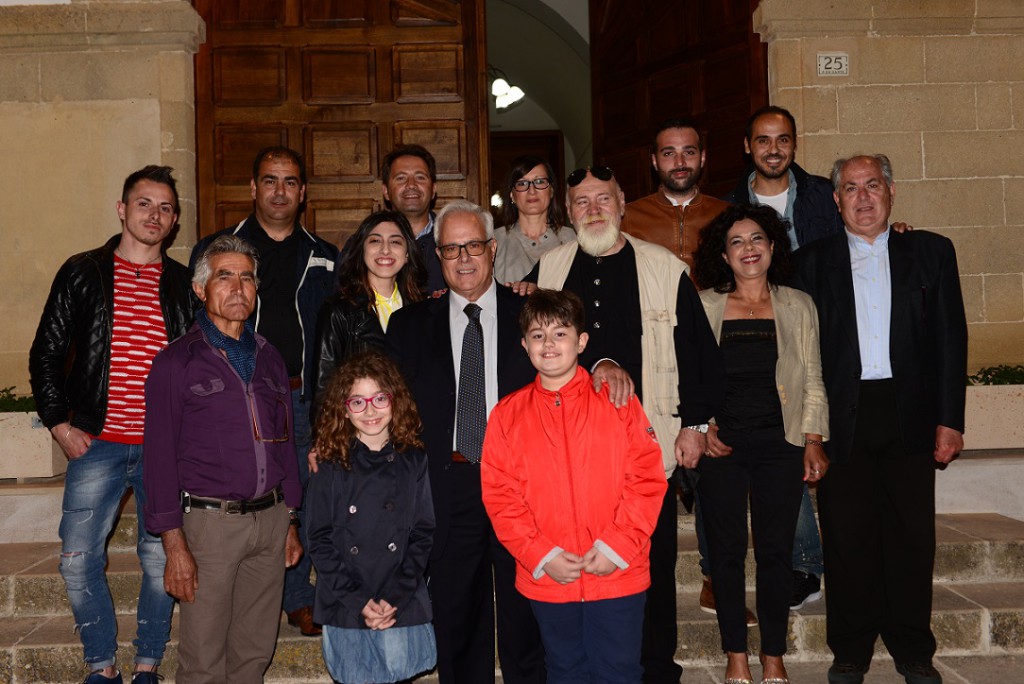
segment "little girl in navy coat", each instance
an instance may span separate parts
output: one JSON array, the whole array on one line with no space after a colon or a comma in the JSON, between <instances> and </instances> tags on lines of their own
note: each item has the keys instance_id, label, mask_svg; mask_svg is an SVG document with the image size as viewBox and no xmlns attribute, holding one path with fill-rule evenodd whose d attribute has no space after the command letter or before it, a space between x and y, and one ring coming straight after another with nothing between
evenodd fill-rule
<instances>
[{"instance_id":1,"label":"little girl in navy coat","mask_svg":"<svg viewBox=\"0 0 1024 684\"><path fill-rule=\"evenodd\" d=\"M384 683L408 679L435 666L436 646L424 572L430 552L435 525L425 451L417 436L421 426L415 405L395 364L377 352L354 356L337 369L323 394L314 443L321 464L309 483L305 505L309 553L317 572L314 620L323 626L323 656L331 677L344 684Z\"/></svg>"}]
</instances>

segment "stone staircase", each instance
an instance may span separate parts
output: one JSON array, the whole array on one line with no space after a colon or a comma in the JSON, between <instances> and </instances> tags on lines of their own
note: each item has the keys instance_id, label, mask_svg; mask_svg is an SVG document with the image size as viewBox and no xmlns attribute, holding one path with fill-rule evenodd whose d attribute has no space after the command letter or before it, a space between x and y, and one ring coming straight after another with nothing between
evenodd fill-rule
<instances>
[{"instance_id":1,"label":"stone staircase","mask_svg":"<svg viewBox=\"0 0 1024 684\"><path fill-rule=\"evenodd\" d=\"M1004 676L1024 672L1024 522L995 513L945 513L938 515L933 626L940 646L936 662L947 682L962 683L1005 681ZM80 648L57 565L59 545L53 538L57 527L51 509L59 515L61 482L0 487L0 682L80 682L84 675ZM691 516L684 514L679 517L680 552L677 573L680 641L676 659L684 664L684 683L721 682L724 665L715 617L699 611L697 600L701 582ZM130 501L111 540L108 575L119 616L119 664L131 663L135 607L140 575L133 549L137 521ZM824 600L792 614L787 661L792 681L823 681L831 658L826 645ZM270 682L329 682L320 657L320 640L301 637L297 630L282 622L277 651L266 679ZM902 683L887 657L877 659L866 681L870 684ZM171 641L161 672L172 682L176 666L177 620L175 616ZM22 536L10 527L14 510L22 517ZM25 509L32 509L30 520L38 532L25 535ZM756 628L750 630L750 644L755 653L759 636ZM752 553L748 557L748 583L753 581ZM416 681L426 684L437 680L429 675ZM38 538L43 528L51 538ZM747 605L755 605L752 590ZM41 523L49 509L50 522Z\"/></svg>"}]
</instances>

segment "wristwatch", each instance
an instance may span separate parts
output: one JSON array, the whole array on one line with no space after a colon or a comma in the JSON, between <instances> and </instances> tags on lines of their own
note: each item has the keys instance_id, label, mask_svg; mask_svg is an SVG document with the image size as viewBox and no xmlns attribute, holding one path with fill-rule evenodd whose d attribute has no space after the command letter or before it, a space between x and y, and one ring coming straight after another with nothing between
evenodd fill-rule
<instances>
[{"instance_id":1,"label":"wristwatch","mask_svg":"<svg viewBox=\"0 0 1024 684\"><path fill-rule=\"evenodd\" d=\"M694 430L702 434L707 434L709 427L709 423L703 423L699 424L687 426L686 425L684 429Z\"/></svg>"}]
</instances>

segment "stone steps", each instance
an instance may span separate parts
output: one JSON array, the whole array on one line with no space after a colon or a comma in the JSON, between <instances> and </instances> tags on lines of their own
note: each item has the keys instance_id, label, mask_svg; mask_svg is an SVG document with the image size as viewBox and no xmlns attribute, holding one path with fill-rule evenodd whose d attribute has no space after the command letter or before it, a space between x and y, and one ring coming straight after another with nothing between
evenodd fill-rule
<instances>
[{"instance_id":1,"label":"stone steps","mask_svg":"<svg viewBox=\"0 0 1024 684\"><path fill-rule=\"evenodd\" d=\"M1024 523L995 514L938 515L937 522L938 541L933 626L939 642L939 661L975 667L979 656L996 669L1024 661ZM0 682L70 682L82 678L81 652L57 567L59 546L51 541L0 545ZM676 657L700 682L717 681L721 668L720 641L715 617L699 610L697 599L701 581L690 515L680 516L680 556L677 570L680 643ZM118 662L130 663L134 620L132 615L139 584L138 563L129 540L134 537L134 515L126 514L113 538L114 549L109 555L108 575L117 606L121 649ZM825 601L816 602L791 615L788 662L821 680L831 658L825 644ZM303 638L295 628L282 623L278 649L266 680L273 682L330 682L323 669L319 639ZM162 672L171 679L176 667L177 618ZM884 660L875 666L880 678L869 677L868 682L902 681L885 678L895 673ZM759 636L756 628L750 630L750 645L755 652ZM748 605L754 606L754 594L748 594ZM434 682L430 676L419 681Z\"/></svg>"}]
</instances>

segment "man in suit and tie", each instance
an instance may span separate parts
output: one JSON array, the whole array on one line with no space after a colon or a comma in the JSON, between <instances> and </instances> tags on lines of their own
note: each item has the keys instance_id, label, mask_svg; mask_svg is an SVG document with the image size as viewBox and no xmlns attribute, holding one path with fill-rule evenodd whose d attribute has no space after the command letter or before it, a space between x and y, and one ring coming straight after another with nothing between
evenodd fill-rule
<instances>
[{"instance_id":1,"label":"man in suit and tie","mask_svg":"<svg viewBox=\"0 0 1024 684\"><path fill-rule=\"evenodd\" d=\"M891 163L883 154L837 160L831 181L846 230L800 248L798 285L812 296L819 312L822 367L830 408L831 439L826 445L831 462L829 474L819 486L819 506L826 565L827 640L835 658L828 677L831 684L860 684L869 667L876 638L880 636L908 684L941 684L941 677L930 662L937 646L930 625L935 537L935 465L949 463L963 448L967 331L954 247L947 238L925 231L893 232L888 221L895 196Z\"/></svg>"},{"instance_id":2,"label":"man in suit and tie","mask_svg":"<svg viewBox=\"0 0 1024 684\"><path fill-rule=\"evenodd\" d=\"M387 336L389 349L405 376L421 414L437 525L428 569L438 653L438 673L441 684L479 684L494 681L494 628L496 600L498 654L505 684L543 684L545 676L541 638L528 601L514 589L515 561L495 537L482 502L479 463L487 417L499 399L531 382L536 374L521 343L518 315L524 299L493 279L494 239L491 213L470 202L461 200L448 203L436 216L434 236L448 290L443 296L404 307L391 316Z\"/></svg>"}]
</instances>

